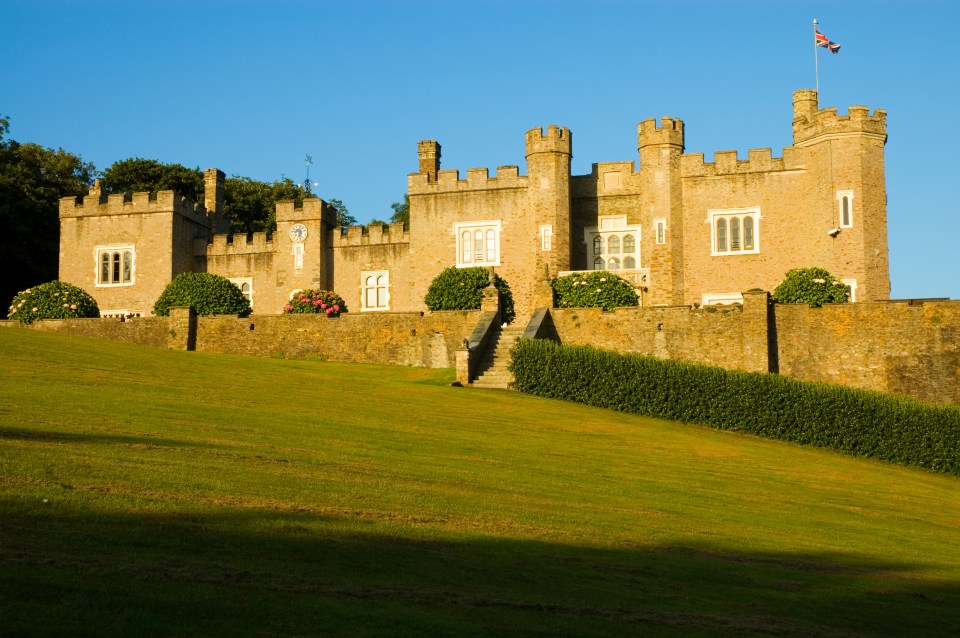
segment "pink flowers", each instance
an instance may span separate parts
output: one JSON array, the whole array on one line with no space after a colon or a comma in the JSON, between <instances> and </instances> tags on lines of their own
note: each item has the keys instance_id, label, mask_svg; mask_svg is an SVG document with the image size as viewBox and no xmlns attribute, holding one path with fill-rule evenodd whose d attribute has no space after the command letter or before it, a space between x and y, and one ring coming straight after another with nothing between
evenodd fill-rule
<instances>
[{"instance_id":1,"label":"pink flowers","mask_svg":"<svg viewBox=\"0 0 960 638\"><path fill-rule=\"evenodd\" d=\"M294 291L291 295L291 300L283 307L284 313L305 314L323 313L328 317L337 317L342 312L347 312L346 305L343 299L333 291L314 289Z\"/></svg>"},{"instance_id":2,"label":"pink flowers","mask_svg":"<svg viewBox=\"0 0 960 638\"><path fill-rule=\"evenodd\" d=\"M77 306L76 304L72 304L69 306L71 310L77 310Z\"/></svg>"}]
</instances>

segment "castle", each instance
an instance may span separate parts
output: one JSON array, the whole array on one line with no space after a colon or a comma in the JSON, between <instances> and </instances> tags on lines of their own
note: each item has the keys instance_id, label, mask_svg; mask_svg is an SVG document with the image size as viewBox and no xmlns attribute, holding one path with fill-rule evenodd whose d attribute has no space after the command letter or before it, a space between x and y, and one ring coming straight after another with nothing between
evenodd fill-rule
<instances>
[{"instance_id":1,"label":"castle","mask_svg":"<svg viewBox=\"0 0 960 638\"><path fill-rule=\"evenodd\" d=\"M251 301L255 314L279 314L295 289L330 288L345 298L350 312L420 311L430 281L445 267L491 266L512 286L519 319L553 303L549 280L566 272L599 269L615 272L632 282L644 306L704 305L742 301L744 290L774 288L791 267L821 266L848 284L854 302L889 298L884 162L885 112L852 105L843 117L833 108L819 109L817 92L801 89L793 94L793 143L774 159L770 149L751 149L743 160L733 151L717 151L711 163L700 153L684 154L684 122L671 116L638 124L639 166L632 161L596 163L588 175L571 175L572 139L570 130L553 126L526 132L526 175L516 166L468 169L464 180L456 170L440 170L441 146L432 139L418 143L419 171L408 176L410 225L337 228L333 209L320 199L277 203L277 232L228 237L222 213L224 173L216 169L206 170L204 204L194 203L170 191L134 194L130 203L121 195L102 196L97 184L83 200L61 199L60 278L92 293L104 315L148 315L169 280L183 271L208 271L232 279Z\"/></svg>"}]
</instances>

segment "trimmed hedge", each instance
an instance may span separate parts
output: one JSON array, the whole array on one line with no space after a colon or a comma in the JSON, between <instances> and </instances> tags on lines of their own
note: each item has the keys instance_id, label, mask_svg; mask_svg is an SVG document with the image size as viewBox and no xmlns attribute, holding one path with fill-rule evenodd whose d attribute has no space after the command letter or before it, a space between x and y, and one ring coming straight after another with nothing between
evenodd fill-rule
<instances>
[{"instance_id":1,"label":"trimmed hedge","mask_svg":"<svg viewBox=\"0 0 960 638\"><path fill-rule=\"evenodd\" d=\"M94 298L81 288L65 282L55 280L23 290L15 296L8 310L8 319L15 320L28 324L43 319L96 318L100 316L98 306Z\"/></svg>"},{"instance_id":2,"label":"trimmed hedge","mask_svg":"<svg viewBox=\"0 0 960 638\"><path fill-rule=\"evenodd\" d=\"M592 271L584 273L577 273L556 278L551 283L554 295L554 306L558 308L577 307L599 307L609 311L617 307L636 306L640 303L636 292L628 281L617 275L606 271Z\"/></svg>"},{"instance_id":3,"label":"trimmed hedge","mask_svg":"<svg viewBox=\"0 0 960 638\"><path fill-rule=\"evenodd\" d=\"M940 406L871 391L799 380L772 374L735 371L632 354L622 354L584 346L562 346L552 341L523 339L513 347L511 369L515 378L514 388L522 392L642 415L704 425L813 446L830 448L840 452L960 475L960 407Z\"/></svg>"},{"instance_id":4,"label":"trimmed hedge","mask_svg":"<svg viewBox=\"0 0 960 638\"><path fill-rule=\"evenodd\" d=\"M168 316L171 307L186 306L194 307L198 315L238 315L246 318L251 312L251 306L238 287L227 278L210 273L194 272L186 272L178 275L168 284L154 306L154 314L161 316Z\"/></svg>"},{"instance_id":5,"label":"trimmed hedge","mask_svg":"<svg viewBox=\"0 0 960 638\"><path fill-rule=\"evenodd\" d=\"M483 267L458 268L450 267L440 272L432 281L424 300L425 304L430 311L447 310L474 310L480 308L484 289L489 285L489 271ZM507 282L494 273L494 284L499 293L499 305L503 322L511 323L515 317L514 303L511 291Z\"/></svg>"}]
</instances>

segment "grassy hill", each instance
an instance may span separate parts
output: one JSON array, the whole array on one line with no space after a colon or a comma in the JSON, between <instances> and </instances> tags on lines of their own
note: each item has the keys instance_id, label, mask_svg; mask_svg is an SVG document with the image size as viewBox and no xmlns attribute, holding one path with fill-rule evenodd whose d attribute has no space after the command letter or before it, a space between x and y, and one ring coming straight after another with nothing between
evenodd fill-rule
<instances>
[{"instance_id":1,"label":"grassy hill","mask_svg":"<svg viewBox=\"0 0 960 638\"><path fill-rule=\"evenodd\" d=\"M502 392L450 388L451 371L250 358L161 350L8 328L0 330L0 635L319 635L330 636L611 635L956 635L960 626L960 481L950 477L745 436Z\"/></svg>"}]
</instances>

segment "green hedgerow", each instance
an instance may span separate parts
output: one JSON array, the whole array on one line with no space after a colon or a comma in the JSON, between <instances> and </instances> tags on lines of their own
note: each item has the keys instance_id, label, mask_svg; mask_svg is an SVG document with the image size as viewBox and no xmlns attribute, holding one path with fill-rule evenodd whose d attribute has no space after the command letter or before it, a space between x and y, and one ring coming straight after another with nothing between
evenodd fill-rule
<instances>
[{"instance_id":1,"label":"green hedgerow","mask_svg":"<svg viewBox=\"0 0 960 638\"><path fill-rule=\"evenodd\" d=\"M334 292L316 289L294 291L288 304L284 306L284 313L293 314L316 314L323 313L330 317L337 317L343 312L348 312L344 299Z\"/></svg>"},{"instance_id":2,"label":"green hedgerow","mask_svg":"<svg viewBox=\"0 0 960 638\"><path fill-rule=\"evenodd\" d=\"M100 316L98 305L91 295L80 288L58 280L54 280L22 291L15 296L8 311L8 319L15 320L28 324L41 319L96 318Z\"/></svg>"},{"instance_id":3,"label":"green hedgerow","mask_svg":"<svg viewBox=\"0 0 960 638\"><path fill-rule=\"evenodd\" d=\"M554 305L559 308L576 307L600 307L607 311L622 306L638 306L638 296L630 283L621 277L606 271L593 271L585 273L576 273L554 279L551 283L554 294Z\"/></svg>"},{"instance_id":4,"label":"green hedgerow","mask_svg":"<svg viewBox=\"0 0 960 638\"><path fill-rule=\"evenodd\" d=\"M845 284L831 275L825 269L814 267L810 268L801 268L789 270L786 274L785 280L773 291L772 298L776 303L805 303L813 307L820 307L826 303L846 303L849 299L849 292Z\"/></svg>"},{"instance_id":5,"label":"green hedgerow","mask_svg":"<svg viewBox=\"0 0 960 638\"><path fill-rule=\"evenodd\" d=\"M484 289L489 283L488 269L481 267L461 268L451 267L444 270L433 279L424 300L430 311L445 310L472 310L480 308ZM494 284L498 291L501 316L504 322L509 323L515 318L514 301L508 283L498 275L494 274Z\"/></svg>"},{"instance_id":6,"label":"green hedgerow","mask_svg":"<svg viewBox=\"0 0 960 638\"><path fill-rule=\"evenodd\" d=\"M227 278L215 274L187 272L176 276L166 287L154 306L154 313L159 316L168 316L171 307L188 306L194 307L198 315L238 315L244 317L251 313L251 306L238 287Z\"/></svg>"}]
</instances>

